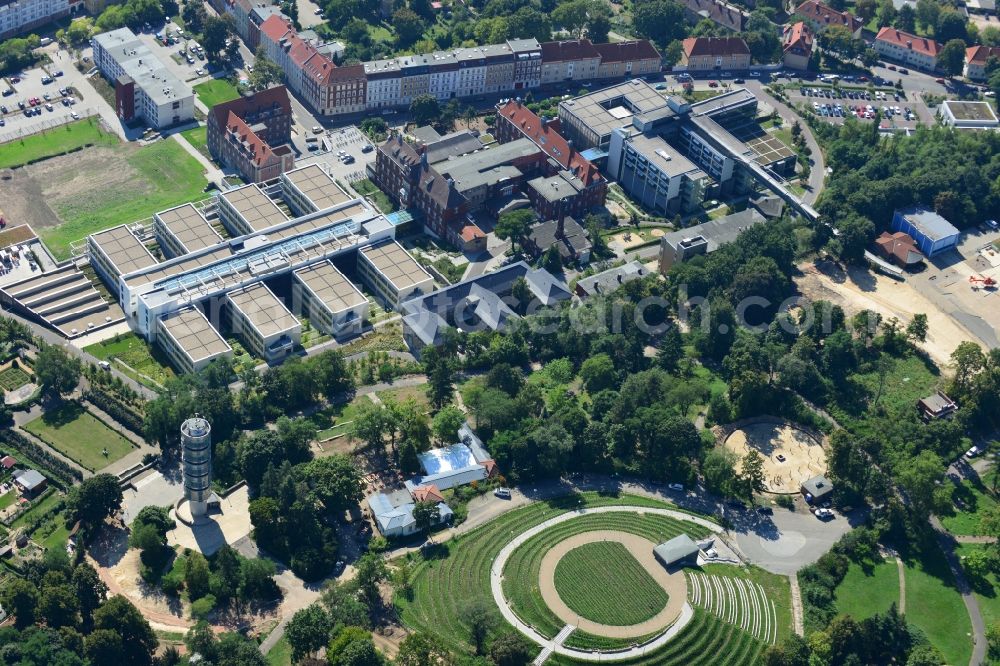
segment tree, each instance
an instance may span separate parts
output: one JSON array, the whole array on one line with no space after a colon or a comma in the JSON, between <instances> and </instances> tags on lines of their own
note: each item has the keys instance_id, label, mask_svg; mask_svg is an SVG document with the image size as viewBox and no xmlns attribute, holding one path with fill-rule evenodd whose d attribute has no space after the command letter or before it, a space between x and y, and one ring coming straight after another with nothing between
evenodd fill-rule
<instances>
[{"instance_id":1,"label":"tree","mask_svg":"<svg viewBox=\"0 0 1000 666\"><path fill-rule=\"evenodd\" d=\"M9 613L15 615L15 625L19 630L34 624L38 602L38 590L33 584L19 577L13 577L8 584L0 588L0 605Z\"/></svg>"},{"instance_id":2,"label":"tree","mask_svg":"<svg viewBox=\"0 0 1000 666\"><path fill-rule=\"evenodd\" d=\"M430 501L421 501L414 504L413 515L417 529L422 532L426 532L432 527L439 523L440 519L440 511L436 502Z\"/></svg>"},{"instance_id":3,"label":"tree","mask_svg":"<svg viewBox=\"0 0 1000 666\"><path fill-rule=\"evenodd\" d=\"M112 630L106 629L100 629L89 634L85 639L84 653L92 664L107 664L126 663L125 648L122 637Z\"/></svg>"},{"instance_id":4,"label":"tree","mask_svg":"<svg viewBox=\"0 0 1000 666\"><path fill-rule=\"evenodd\" d=\"M122 638L122 652L125 659L108 663L151 664L152 656L158 644L156 636L149 624L134 605L122 596L116 595L105 602L94 612L94 625L96 630L106 629L115 633Z\"/></svg>"},{"instance_id":5,"label":"tree","mask_svg":"<svg viewBox=\"0 0 1000 666\"><path fill-rule=\"evenodd\" d=\"M465 422L466 418L464 413L457 407L453 405L448 405L440 410L433 418L432 423L432 427L435 437L442 442L453 442L457 436L458 431Z\"/></svg>"},{"instance_id":6,"label":"tree","mask_svg":"<svg viewBox=\"0 0 1000 666\"><path fill-rule=\"evenodd\" d=\"M616 384L616 375L613 360L605 353L601 353L592 356L584 361L580 368L580 375L589 393L593 395L606 388L610 388Z\"/></svg>"},{"instance_id":7,"label":"tree","mask_svg":"<svg viewBox=\"0 0 1000 666\"><path fill-rule=\"evenodd\" d=\"M201 553L193 552L187 556L184 581L187 589L190 600L194 601L208 594L210 590L210 574L208 561Z\"/></svg>"},{"instance_id":8,"label":"tree","mask_svg":"<svg viewBox=\"0 0 1000 666\"><path fill-rule=\"evenodd\" d=\"M752 502L754 493L764 492L766 489L766 479L764 471L764 460L760 453L754 449L750 449L741 461L741 470L740 477L743 484L747 499Z\"/></svg>"},{"instance_id":9,"label":"tree","mask_svg":"<svg viewBox=\"0 0 1000 666\"><path fill-rule=\"evenodd\" d=\"M394 663L398 666L450 666L454 661L451 655L444 648L440 647L440 641L430 635L419 633L411 633L401 643Z\"/></svg>"},{"instance_id":10,"label":"tree","mask_svg":"<svg viewBox=\"0 0 1000 666\"><path fill-rule=\"evenodd\" d=\"M986 635L988 646L988 656L992 659L1000 659L1000 621L994 621L986 628Z\"/></svg>"},{"instance_id":11,"label":"tree","mask_svg":"<svg viewBox=\"0 0 1000 666\"><path fill-rule=\"evenodd\" d=\"M941 11L938 17L936 25L934 30L935 38L939 43L946 43L952 40L961 40L963 44L969 42L969 38L967 20L962 14L955 10L950 8Z\"/></svg>"},{"instance_id":12,"label":"tree","mask_svg":"<svg viewBox=\"0 0 1000 666\"><path fill-rule=\"evenodd\" d=\"M379 585L387 579L388 573L384 559L377 553L367 552L355 563L356 579L363 600L369 609L375 609L380 602Z\"/></svg>"},{"instance_id":13,"label":"tree","mask_svg":"<svg viewBox=\"0 0 1000 666\"><path fill-rule=\"evenodd\" d=\"M955 372L954 384L960 394L968 394L973 376L985 367L986 357L977 343L969 341L962 341L955 349L950 356Z\"/></svg>"},{"instance_id":14,"label":"tree","mask_svg":"<svg viewBox=\"0 0 1000 666\"><path fill-rule=\"evenodd\" d=\"M513 245L518 245L527 234L531 225L535 220L535 216L531 209L525 208L515 210L501 214L494 229L496 236L503 240L511 240Z\"/></svg>"},{"instance_id":15,"label":"tree","mask_svg":"<svg viewBox=\"0 0 1000 666\"><path fill-rule=\"evenodd\" d=\"M898 11L894 25L897 29L912 33L916 31L916 12L912 6L908 4L904 4Z\"/></svg>"},{"instance_id":16,"label":"tree","mask_svg":"<svg viewBox=\"0 0 1000 666\"><path fill-rule=\"evenodd\" d=\"M495 666L524 666L531 663L537 649L535 645L518 632L509 630L496 634L490 642L488 654L490 659Z\"/></svg>"},{"instance_id":17,"label":"tree","mask_svg":"<svg viewBox=\"0 0 1000 666\"><path fill-rule=\"evenodd\" d=\"M469 629L471 639L477 654L483 654L487 637L496 625L498 621L494 606L481 599L473 599L465 604L462 614Z\"/></svg>"},{"instance_id":18,"label":"tree","mask_svg":"<svg viewBox=\"0 0 1000 666\"><path fill-rule=\"evenodd\" d=\"M209 60L217 60L226 47L226 41L233 33L231 20L227 15L222 18L215 16L209 16L205 21L200 44L204 49Z\"/></svg>"},{"instance_id":19,"label":"tree","mask_svg":"<svg viewBox=\"0 0 1000 666\"><path fill-rule=\"evenodd\" d=\"M392 16L392 24L396 31L396 38L398 47L405 48L411 45L419 39L425 30L425 24L418 14L406 7L402 7L394 12Z\"/></svg>"},{"instance_id":20,"label":"tree","mask_svg":"<svg viewBox=\"0 0 1000 666\"><path fill-rule=\"evenodd\" d=\"M255 57L254 64L254 71L249 74L249 80L251 89L256 92L264 90L281 81L283 77L283 72L280 66L267 57L264 47L258 47Z\"/></svg>"},{"instance_id":21,"label":"tree","mask_svg":"<svg viewBox=\"0 0 1000 666\"><path fill-rule=\"evenodd\" d=\"M961 74L964 68L966 45L962 39L957 38L950 40L942 47L938 57L938 65L944 72L952 76L957 76Z\"/></svg>"},{"instance_id":22,"label":"tree","mask_svg":"<svg viewBox=\"0 0 1000 666\"><path fill-rule=\"evenodd\" d=\"M184 5L181 15L187 29L194 33L199 34L202 32L205 21L208 17L203 0L187 0Z\"/></svg>"},{"instance_id":23,"label":"tree","mask_svg":"<svg viewBox=\"0 0 1000 666\"><path fill-rule=\"evenodd\" d=\"M382 407L373 403L362 403L355 417L352 427L352 437L377 448L382 445L387 434L396 428L392 415Z\"/></svg>"},{"instance_id":24,"label":"tree","mask_svg":"<svg viewBox=\"0 0 1000 666\"><path fill-rule=\"evenodd\" d=\"M907 326L906 331L907 336L911 341L918 342L925 342L928 331L928 318L926 314L922 313L916 313Z\"/></svg>"},{"instance_id":25,"label":"tree","mask_svg":"<svg viewBox=\"0 0 1000 666\"><path fill-rule=\"evenodd\" d=\"M921 29L928 30L933 30L937 23L941 11L940 4L935 0L917 0L915 10L915 17L916 23Z\"/></svg>"},{"instance_id":26,"label":"tree","mask_svg":"<svg viewBox=\"0 0 1000 666\"><path fill-rule=\"evenodd\" d=\"M95 569L84 561L74 569L72 576L72 582L75 588L75 593L79 601L84 630L89 630L92 623L93 613L107 598L108 587L100 578Z\"/></svg>"},{"instance_id":27,"label":"tree","mask_svg":"<svg viewBox=\"0 0 1000 666\"><path fill-rule=\"evenodd\" d=\"M330 627L330 618L321 606L317 602L296 612L289 621L286 627L286 635L291 646L293 661L297 662L308 656L312 656L328 643Z\"/></svg>"},{"instance_id":28,"label":"tree","mask_svg":"<svg viewBox=\"0 0 1000 666\"><path fill-rule=\"evenodd\" d=\"M654 0L636 5L633 12L633 24L637 35L650 39L663 48L673 40L683 38L686 30L684 18L684 11L680 5L672 0Z\"/></svg>"},{"instance_id":29,"label":"tree","mask_svg":"<svg viewBox=\"0 0 1000 666\"><path fill-rule=\"evenodd\" d=\"M440 105L435 97L429 94L423 94L415 96L409 105L409 111L413 122L419 125L425 125L438 120L441 115L441 110Z\"/></svg>"},{"instance_id":30,"label":"tree","mask_svg":"<svg viewBox=\"0 0 1000 666\"><path fill-rule=\"evenodd\" d=\"M79 359L69 356L62 348L42 343L34 364L34 371L40 385L45 393L52 398L57 398L74 390L79 382L82 367Z\"/></svg>"},{"instance_id":31,"label":"tree","mask_svg":"<svg viewBox=\"0 0 1000 666\"><path fill-rule=\"evenodd\" d=\"M723 447L713 447L706 456L702 468L706 486L712 492L725 496L734 496L739 494L737 481L736 466L739 457L733 452Z\"/></svg>"},{"instance_id":32,"label":"tree","mask_svg":"<svg viewBox=\"0 0 1000 666\"><path fill-rule=\"evenodd\" d=\"M341 454L314 459L303 466L303 476L317 497L331 515L337 514L358 503L363 498L361 475L358 468L348 456Z\"/></svg>"},{"instance_id":33,"label":"tree","mask_svg":"<svg viewBox=\"0 0 1000 666\"><path fill-rule=\"evenodd\" d=\"M96 526L118 511L123 500L122 492L118 480L114 475L105 473L96 475L85 480L79 485L72 488L67 495L66 504L71 516L79 520L88 527Z\"/></svg>"}]
</instances>

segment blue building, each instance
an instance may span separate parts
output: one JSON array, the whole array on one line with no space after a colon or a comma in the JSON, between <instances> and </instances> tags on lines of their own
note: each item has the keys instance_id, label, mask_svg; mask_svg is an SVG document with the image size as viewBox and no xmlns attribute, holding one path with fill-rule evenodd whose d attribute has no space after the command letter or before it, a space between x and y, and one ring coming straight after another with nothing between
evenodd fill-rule
<instances>
[{"instance_id":1,"label":"blue building","mask_svg":"<svg viewBox=\"0 0 1000 666\"><path fill-rule=\"evenodd\" d=\"M891 226L892 231L901 231L910 235L916 242L921 252L928 257L932 257L942 252L956 247L960 236L959 230L938 214L921 206L915 206L907 208L895 210Z\"/></svg>"}]
</instances>

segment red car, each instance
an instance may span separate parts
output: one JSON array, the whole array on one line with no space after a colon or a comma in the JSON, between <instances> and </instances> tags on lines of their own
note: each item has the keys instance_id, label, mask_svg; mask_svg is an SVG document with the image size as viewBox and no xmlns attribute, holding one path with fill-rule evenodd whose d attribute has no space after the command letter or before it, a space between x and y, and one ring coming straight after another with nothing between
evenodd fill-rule
<instances>
[{"instance_id":1,"label":"red car","mask_svg":"<svg viewBox=\"0 0 1000 666\"><path fill-rule=\"evenodd\" d=\"M858 80L862 82L867 82L868 80L868 78L867 77L862 75L858 77Z\"/></svg>"},{"instance_id":2,"label":"red car","mask_svg":"<svg viewBox=\"0 0 1000 666\"><path fill-rule=\"evenodd\" d=\"M708 85L710 86L708 87L714 88L718 87L718 83L715 81L709 81Z\"/></svg>"},{"instance_id":3,"label":"red car","mask_svg":"<svg viewBox=\"0 0 1000 666\"><path fill-rule=\"evenodd\" d=\"M942 85L946 84L946 83L945 79L941 78L937 78L936 77L935 82Z\"/></svg>"}]
</instances>

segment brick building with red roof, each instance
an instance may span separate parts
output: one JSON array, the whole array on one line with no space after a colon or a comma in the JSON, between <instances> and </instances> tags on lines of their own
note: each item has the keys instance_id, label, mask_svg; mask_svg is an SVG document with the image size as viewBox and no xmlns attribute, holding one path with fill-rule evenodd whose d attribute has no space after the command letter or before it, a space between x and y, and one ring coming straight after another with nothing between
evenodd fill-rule
<instances>
[{"instance_id":1,"label":"brick building with red roof","mask_svg":"<svg viewBox=\"0 0 1000 666\"><path fill-rule=\"evenodd\" d=\"M248 182L261 182L275 178L294 167L294 154L289 145L292 116L291 105L285 86L277 86L246 97L242 97L213 106L207 117L207 144L210 152L221 163L237 170Z\"/></svg>"}]
</instances>

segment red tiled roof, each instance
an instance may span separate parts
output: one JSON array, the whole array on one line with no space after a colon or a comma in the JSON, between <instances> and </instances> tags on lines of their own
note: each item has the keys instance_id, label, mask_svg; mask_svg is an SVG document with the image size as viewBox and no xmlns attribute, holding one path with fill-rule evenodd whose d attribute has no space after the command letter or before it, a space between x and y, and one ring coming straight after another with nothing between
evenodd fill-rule
<instances>
[{"instance_id":1,"label":"red tiled roof","mask_svg":"<svg viewBox=\"0 0 1000 666\"><path fill-rule=\"evenodd\" d=\"M461 238L467 242L485 237L484 232L477 226L473 224L469 224L461 229Z\"/></svg>"},{"instance_id":2,"label":"red tiled roof","mask_svg":"<svg viewBox=\"0 0 1000 666\"><path fill-rule=\"evenodd\" d=\"M807 0L796 8L795 13L815 21L824 26L841 25L847 28L853 33L863 26L863 22L852 14L848 12L841 12L817 0Z\"/></svg>"},{"instance_id":3,"label":"red tiled roof","mask_svg":"<svg viewBox=\"0 0 1000 666\"><path fill-rule=\"evenodd\" d=\"M248 97L241 96L235 99L215 105L211 108L209 113L215 117L216 125L220 127L227 125L230 112L234 113L241 118L255 111L276 105L280 106L284 114L290 115L292 111L289 97L285 85L280 85L256 93Z\"/></svg>"},{"instance_id":4,"label":"red tiled roof","mask_svg":"<svg viewBox=\"0 0 1000 666\"><path fill-rule=\"evenodd\" d=\"M587 38L578 40L572 40L545 42L541 44L543 62L547 63L552 62L572 61L590 58L599 58L601 55L598 50Z\"/></svg>"},{"instance_id":5,"label":"red tiled roof","mask_svg":"<svg viewBox=\"0 0 1000 666\"><path fill-rule=\"evenodd\" d=\"M745 41L738 37L694 37L683 40L682 47L686 57L707 56L724 56L749 55L750 51Z\"/></svg>"},{"instance_id":6,"label":"red tiled roof","mask_svg":"<svg viewBox=\"0 0 1000 666\"><path fill-rule=\"evenodd\" d=\"M918 263L923 260L923 256L919 251L913 238L904 232L898 232L891 234L883 232L875 242L881 252L887 257L897 259L903 266Z\"/></svg>"},{"instance_id":7,"label":"red tiled roof","mask_svg":"<svg viewBox=\"0 0 1000 666\"><path fill-rule=\"evenodd\" d=\"M598 44L594 47L600 55L603 63L612 62L629 62L650 59L660 59L661 55L649 40L634 40L621 42Z\"/></svg>"},{"instance_id":8,"label":"red tiled roof","mask_svg":"<svg viewBox=\"0 0 1000 666\"><path fill-rule=\"evenodd\" d=\"M992 47L977 45L966 48L966 59L969 64L985 65L989 57L996 57L1000 58L1000 47Z\"/></svg>"},{"instance_id":9,"label":"red tiled roof","mask_svg":"<svg viewBox=\"0 0 1000 666\"><path fill-rule=\"evenodd\" d=\"M786 52L791 51L795 51L806 54L811 53L813 45L813 38L811 30L804 22L801 21L785 28L783 38L783 50Z\"/></svg>"},{"instance_id":10,"label":"red tiled roof","mask_svg":"<svg viewBox=\"0 0 1000 666\"><path fill-rule=\"evenodd\" d=\"M481 465L486 469L488 478L492 478L494 476L499 472L499 468L496 462L492 459L488 459L483 461L482 461Z\"/></svg>"},{"instance_id":11,"label":"red tiled roof","mask_svg":"<svg viewBox=\"0 0 1000 666\"><path fill-rule=\"evenodd\" d=\"M261 33L266 35L272 41L278 43L282 37L292 30L292 26L290 22L278 15L274 14L267 18L260 26Z\"/></svg>"},{"instance_id":12,"label":"red tiled roof","mask_svg":"<svg viewBox=\"0 0 1000 666\"><path fill-rule=\"evenodd\" d=\"M10 455L7 455L0 459L0 464L6 469L10 468L16 464L16 460Z\"/></svg>"},{"instance_id":13,"label":"red tiled roof","mask_svg":"<svg viewBox=\"0 0 1000 666\"><path fill-rule=\"evenodd\" d=\"M543 124L538 116L524 105L516 101L510 101L498 112L509 120L550 157L554 159L564 168L569 170L583 182L585 186L589 186L603 179L596 166L571 147L565 138L554 128L552 123Z\"/></svg>"},{"instance_id":14,"label":"red tiled roof","mask_svg":"<svg viewBox=\"0 0 1000 666\"><path fill-rule=\"evenodd\" d=\"M445 500L437 486L433 484L428 484L430 485L417 487L412 491L412 495L415 501L420 502L430 501L439 502L444 502Z\"/></svg>"},{"instance_id":15,"label":"red tiled roof","mask_svg":"<svg viewBox=\"0 0 1000 666\"><path fill-rule=\"evenodd\" d=\"M235 132L237 136L244 146L251 154L251 161L259 167L275 155L270 146L260 137L238 116L234 113L230 111L226 125L227 131Z\"/></svg>"},{"instance_id":16,"label":"red tiled roof","mask_svg":"<svg viewBox=\"0 0 1000 666\"><path fill-rule=\"evenodd\" d=\"M889 27L882 27L876 37L876 41L882 41L895 44L932 57L937 57L941 49L941 45L937 42L931 39L924 38Z\"/></svg>"}]
</instances>

